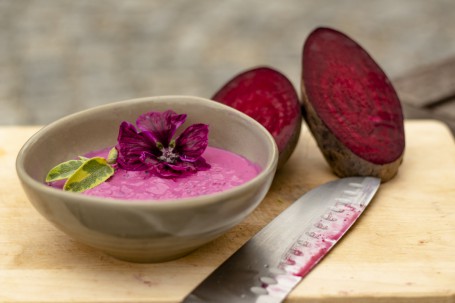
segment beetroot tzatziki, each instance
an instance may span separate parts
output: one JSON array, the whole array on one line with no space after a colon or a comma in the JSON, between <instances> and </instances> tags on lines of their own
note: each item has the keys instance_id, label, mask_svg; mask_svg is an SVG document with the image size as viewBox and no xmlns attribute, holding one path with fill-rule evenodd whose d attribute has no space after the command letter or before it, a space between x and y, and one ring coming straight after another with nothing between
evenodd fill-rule
<instances>
[{"instance_id":1,"label":"beetroot tzatziki","mask_svg":"<svg viewBox=\"0 0 455 303\"><path fill-rule=\"evenodd\" d=\"M207 170L201 170L194 174L180 178L162 178L152 174L148 171L129 171L121 168L117 168L115 174L105 182L82 193L85 195L96 196L115 199L138 200L161 200L185 198L215 193L227 190L240 185L256 177L262 168L239 155L219 148L208 146L203 155L204 159L212 166ZM87 157L107 157L109 149L98 150L84 155ZM50 184L54 187L59 188L63 187L64 181L57 181Z\"/></svg>"},{"instance_id":2,"label":"beetroot tzatziki","mask_svg":"<svg viewBox=\"0 0 455 303\"><path fill-rule=\"evenodd\" d=\"M224 191L243 184L258 175L261 169L258 165L235 153L225 150L208 146L209 124L197 123L186 126L183 131L177 132L178 128L184 124L187 118L187 114L179 114L170 109L162 112L149 111L138 117L135 124L125 121L120 123L116 146L93 151L77 158L63 162L52 168L46 176L45 181L50 186L68 191L107 198L129 200L165 200L186 198L211 194Z\"/></svg>"}]
</instances>

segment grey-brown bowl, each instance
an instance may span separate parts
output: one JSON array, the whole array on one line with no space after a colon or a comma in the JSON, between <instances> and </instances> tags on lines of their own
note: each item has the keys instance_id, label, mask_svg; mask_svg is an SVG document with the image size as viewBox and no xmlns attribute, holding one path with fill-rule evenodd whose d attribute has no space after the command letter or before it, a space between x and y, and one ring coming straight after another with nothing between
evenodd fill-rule
<instances>
[{"instance_id":1,"label":"grey-brown bowl","mask_svg":"<svg viewBox=\"0 0 455 303\"><path fill-rule=\"evenodd\" d=\"M265 196L273 179L277 164L278 152L272 136L258 123L241 112L216 102L196 97L182 96L163 96L129 100L110 104L83 111L63 118L43 128L29 139L18 154L16 165L18 175L29 200L38 211L58 228L70 236L79 241L120 259L136 262L159 262L174 259L185 255L216 238L240 222L254 210ZM171 109L178 113L185 113L189 115L184 126L196 123L206 123L210 126L209 145L235 152L258 164L262 169L261 173L252 180L238 187L219 193L184 199L161 201L128 201L94 197L64 191L47 186L43 182L48 171L57 164L93 150L116 145L119 125L124 120L134 122L140 114L150 111L162 111Z\"/></svg>"}]
</instances>

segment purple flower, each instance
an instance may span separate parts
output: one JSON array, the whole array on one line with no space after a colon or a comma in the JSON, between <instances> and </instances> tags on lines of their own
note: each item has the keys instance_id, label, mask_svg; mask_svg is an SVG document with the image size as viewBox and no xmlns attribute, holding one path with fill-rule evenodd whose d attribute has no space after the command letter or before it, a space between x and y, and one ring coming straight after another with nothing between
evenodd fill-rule
<instances>
[{"instance_id":1,"label":"purple flower","mask_svg":"<svg viewBox=\"0 0 455 303\"><path fill-rule=\"evenodd\" d=\"M208 125L204 124L194 124L185 129L174 141L173 137L176 131L186 120L186 114L176 114L173 110L168 110L164 112L151 112L143 114L137 119L136 124L138 129L132 124L125 121L121 123L116 148L118 152L117 162L119 167L126 170L135 171L150 171L163 178L171 178L190 175L200 170L208 170L210 166L201 155L202 155L208 144Z\"/></svg>"}]
</instances>

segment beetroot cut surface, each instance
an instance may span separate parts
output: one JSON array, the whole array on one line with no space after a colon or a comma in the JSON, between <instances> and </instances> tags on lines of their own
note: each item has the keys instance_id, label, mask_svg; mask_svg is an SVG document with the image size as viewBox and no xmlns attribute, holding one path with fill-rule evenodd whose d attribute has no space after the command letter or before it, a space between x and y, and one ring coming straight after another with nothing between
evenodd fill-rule
<instances>
[{"instance_id":1,"label":"beetroot cut surface","mask_svg":"<svg viewBox=\"0 0 455 303\"><path fill-rule=\"evenodd\" d=\"M379 176L384 181L391 179L395 175L402 160L405 144L403 117L401 103L391 83L380 67L360 45L341 32L328 28L317 28L308 36L303 47L302 64L302 98L305 111L304 116L322 152L336 174L340 176L361 175Z\"/></svg>"},{"instance_id":2,"label":"beetroot cut surface","mask_svg":"<svg viewBox=\"0 0 455 303\"><path fill-rule=\"evenodd\" d=\"M277 144L279 152L279 157L278 168L282 167L294 150L298 141L302 121L300 103L297 93L291 82L281 73L269 67L258 67L244 72L237 75L225 84L211 99L232 107L248 115L263 125L271 134L274 138Z\"/></svg>"}]
</instances>

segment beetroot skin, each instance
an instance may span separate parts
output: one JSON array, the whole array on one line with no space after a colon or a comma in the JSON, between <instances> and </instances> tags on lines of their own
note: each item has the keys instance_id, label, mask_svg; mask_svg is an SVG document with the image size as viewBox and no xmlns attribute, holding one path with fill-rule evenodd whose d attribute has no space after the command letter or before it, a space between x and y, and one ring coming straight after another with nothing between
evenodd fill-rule
<instances>
[{"instance_id":1,"label":"beetroot skin","mask_svg":"<svg viewBox=\"0 0 455 303\"><path fill-rule=\"evenodd\" d=\"M300 132L302 119L299 99L296 91L291 83L284 75L277 71L268 67L258 67L239 74L224 85L211 99L218 101L234 108L244 113L253 118L264 126L273 136L277 144L279 152L279 157L278 168L282 167L294 150L298 141Z\"/></svg>"},{"instance_id":2,"label":"beetroot skin","mask_svg":"<svg viewBox=\"0 0 455 303\"><path fill-rule=\"evenodd\" d=\"M402 161L405 145L403 115L400 101L392 85L383 71L363 48L346 35L330 28L317 28L308 36L303 47L302 66L302 96L304 117L324 156L334 172L340 177L351 176L378 176L385 182L395 176Z\"/></svg>"}]
</instances>

